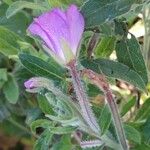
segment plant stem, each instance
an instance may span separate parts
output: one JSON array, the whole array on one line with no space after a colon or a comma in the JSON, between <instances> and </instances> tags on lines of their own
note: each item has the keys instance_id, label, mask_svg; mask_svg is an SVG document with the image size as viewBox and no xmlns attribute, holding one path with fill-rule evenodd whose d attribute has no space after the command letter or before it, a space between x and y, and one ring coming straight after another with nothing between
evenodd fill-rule
<instances>
[{"instance_id":1,"label":"plant stem","mask_svg":"<svg viewBox=\"0 0 150 150\"><path fill-rule=\"evenodd\" d=\"M113 120L115 125L115 127L118 137L119 141L122 146L123 150L128 150L128 148L129 150L128 145L126 141L126 138L123 127L119 114L117 106L113 97L112 93L110 89L105 89L105 95L109 106L111 111Z\"/></svg>"},{"instance_id":2,"label":"plant stem","mask_svg":"<svg viewBox=\"0 0 150 150\"><path fill-rule=\"evenodd\" d=\"M100 135L100 130L99 126L96 121L96 119L93 113L85 91L83 87L83 83L82 85L79 74L76 67L76 61L74 60L72 61L68 64L68 66L69 70L72 77L74 89L80 106L81 108L82 115L86 122L93 131L99 135Z\"/></svg>"},{"instance_id":3,"label":"plant stem","mask_svg":"<svg viewBox=\"0 0 150 150\"><path fill-rule=\"evenodd\" d=\"M122 147L123 150L129 150L128 143L127 145L125 133L123 127L119 114L117 107L117 106L113 97L113 95L105 78L105 77L96 73L91 70L87 69L86 68L83 72L83 74L87 76L90 80L90 81L101 89L104 93L108 104L112 115L113 120L115 127L119 142Z\"/></svg>"},{"instance_id":4,"label":"plant stem","mask_svg":"<svg viewBox=\"0 0 150 150\"><path fill-rule=\"evenodd\" d=\"M94 33L91 38L87 48L87 56L90 60L91 59L93 51L97 44L99 39L99 33L94 32Z\"/></svg>"},{"instance_id":5,"label":"plant stem","mask_svg":"<svg viewBox=\"0 0 150 150\"><path fill-rule=\"evenodd\" d=\"M145 30L144 42L143 49L143 53L147 67L148 71L149 74L150 72L150 37L149 39L150 33L150 3L149 5L145 5L143 13L143 18Z\"/></svg>"}]
</instances>

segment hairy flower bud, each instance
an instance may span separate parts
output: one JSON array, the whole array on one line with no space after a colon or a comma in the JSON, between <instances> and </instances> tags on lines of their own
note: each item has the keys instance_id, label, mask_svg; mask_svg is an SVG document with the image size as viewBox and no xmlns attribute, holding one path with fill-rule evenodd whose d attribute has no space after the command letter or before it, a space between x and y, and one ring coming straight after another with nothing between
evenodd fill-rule
<instances>
[{"instance_id":1,"label":"hairy flower bud","mask_svg":"<svg viewBox=\"0 0 150 150\"><path fill-rule=\"evenodd\" d=\"M34 77L32 78L31 78L25 82L24 81L24 85L27 91L32 93L36 93L40 91L41 89L46 88L51 84L50 80L47 79L42 77Z\"/></svg>"}]
</instances>

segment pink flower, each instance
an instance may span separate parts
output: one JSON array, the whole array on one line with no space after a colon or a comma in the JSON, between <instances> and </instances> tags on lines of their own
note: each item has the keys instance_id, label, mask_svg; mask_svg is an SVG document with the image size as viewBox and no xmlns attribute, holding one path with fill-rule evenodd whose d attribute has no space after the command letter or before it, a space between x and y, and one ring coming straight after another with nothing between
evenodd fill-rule
<instances>
[{"instance_id":1,"label":"pink flower","mask_svg":"<svg viewBox=\"0 0 150 150\"><path fill-rule=\"evenodd\" d=\"M84 29L84 19L78 9L75 5L72 5L65 11L60 10L62 9L56 8L51 11L47 12L43 14L37 18L34 19L33 23L29 26L28 30L31 34L35 36L39 36L42 40L43 42L43 46L46 52L54 57L60 63L67 64L68 62L76 57L77 52L80 42Z\"/></svg>"}]
</instances>

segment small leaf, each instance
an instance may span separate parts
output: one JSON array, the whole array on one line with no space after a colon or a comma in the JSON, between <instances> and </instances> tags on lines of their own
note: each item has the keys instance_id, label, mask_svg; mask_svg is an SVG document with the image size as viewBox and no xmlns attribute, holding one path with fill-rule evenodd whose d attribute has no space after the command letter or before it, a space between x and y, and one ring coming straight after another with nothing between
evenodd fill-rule
<instances>
[{"instance_id":1,"label":"small leaf","mask_svg":"<svg viewBox=\"0 0 150 150\"><path fill-rule=\"evenodd\" d=\"M34 150L49 150L49 146L51 142L53 134L50 133L49 129L46 129L40 136L38 140L36 142L34 146Z\"/></svg>"},{"instance_id":2,"label":"small leaf","mask_svg":"<svg viewBox=\"0 0 150 150\"><path fill-rule=\"evenodd\" d=\"M76 128L75 127L71 127L67 126L69 127L50 127L50 132L54 134L58 134L58 135L71 133L75 131Z\"/></svg>"},{"instance_id":3,"label":"small leaf","mask_svg":"<svg viewBox=\"0 0 150 150\"><path fill-rule=\"evenodd\" d=\"M53 149L54 150L71 150L73 145L72 146L71 140L71 136L69 135L63 135L61 138L61 139L58 143L54 144Z\"/></svg>"},{"instance_id":4,"label":"small leaf","mask_svg":"<svg viewBox=\"0 0 150 150\"><path fill-rule=\"evenodd\" d=\"M18 53L19 49L19 47L17 41L21 41L22 40L18 35L4 27L0 26L0 52L1 52L5 55L7 56L12 55L16 55Z\"/></svg>"},{"instance_id":5,"label":"small leaf","mask_svg":"<svg viewBox=\"0 0 150 150\"><path fill-rule=\"evenodd\" d=\"M103 23L114 19L128 12L131 8L131 6L137 2L137 0L131 0L133 1L127 0L94 0L89 0L85 2L81 9L86 21L86 27L89 27L99 25Z\"/></svg>"},{"instance_id":6,"label":"small leaf","mask_svg":"<svg viewBox=\"0 0 150 150\"><path fill-rule=\"evenodd\" d=\"M64 3L65 0L63 2L60 0L54 0L56 1L52 0L48 0L49 5L53 8L54 7L60 7L65 4Z\"/></svg>"},{"instance_id":7,"label":"small leaf","mask_svg":"<svg viewBox=\"0 0 150 150\"><path fill-rule=\"evenodd\" d=\"M23 53L25 54L20 54L19 57L21 61L21 62L25 67L26 68L32 73L38 76L50 78L59 80L63 80L64 76L61 68L55 67L54 64L50 64L37 57L27 54Z\"/></svg>"},{"instance_id":8,"label":"small leaf","mask_svg":"<svg viewBox=\"0 0 150 150\"><path fill-rule=\"evenodd\" d=\"M115 78L116 79L120 79L125 81L131 84L132 84L138 88L143 91L145 91L145 86L146 86L143 80L139 75L139 74L135 72L135 71L131 69L127 66L121 63L106 59L102 59L98 58L100 59L91 60L87 60L85 59L81 61L81 64L85 67L94 71L99 74L103 73L104 74L109 77Z\"/></svg>"},{"instance_id":9,"label":"small leaf","mask_svg":"<svg viewBox=\"0 0 150 150\"><path fill-rule=\"evenodd\" d=\"M0 80L7 81L7 69L5 68L0 68Z\"/></svg>"},{"instance_id":10,"label":"small leaf","mask_svg":"<svg viewBox=\"0 0 150 150\"><path fill-rule=\"evenodd\" d=\"M105 134L107 131L111 122L111 114L109 110L108 105L105 105L102 110L101 114L99 118L99 122L101 130L101 135Z\"/></svg>"},{"instance_id":11,"label":"small leaf","mask_svg":"<svg viewBox=\"0 0 150 150\"><path fill-rule=\"evenodd\" d=\"M106 36L106 37L109 36L113 36L114 34L114 28L115 28L113 23L112 23L106 22L108 23L104 23L100 25L100 29L101 35Z\"/></svg>"},{"instance_id":12,"label":"small leaf","mask_svg":"<svg viewBox=\"0 0 150 150\"><path fill-rule=\"evenodd\" d=\"M5 55L7 56L12 55L16 55L18 53L18 49L9 44L8 42L3 40L3 39L0 38L0 52L1 52Z\"/></svg>"},{"instance_id":13,"label":"small leaf","mask_svg":"<svg viewBox=\"0 0 150 150\"><path fill-rule=\"evenodd\" d=\"M71 112L75 114L73 115L78 115L76 116L81 117L80 120L82 117L79 106L73 101L71 101L73 100L69 98L71 97L69 97L61 91L56 86L55 87L53 83L51 83L49 88L47 89L50 91L55 95L58 100L62 101L62 103L64 103L67 107L68 105L68 109L67 112L69 109L70 113L71 113ZM49 103L53 105L55 103L51 100L54 100L51 98L51 94L49 92L47 95L46 93L46 98L47 98Z\"/></svg>"},{"instance_id":14,"label":"small leaf","mask_svg":"<svg viewBox=\"0 0 150 150\"><path fill-rule=\"evenodd\" d=\"M122 108L121 112L121 116L123 116L135 105L136 101L136 97L134 97L128 101Z\"/></svg>"},{"instance_id":15,"label":"small leaf","mask_svg":"<svg viewBox=\"0 0 150 150\"><path fill-rule=\"evenodd\" d=\"M19 95L19 88L17 83L14 77L10 75L8 76L8 80L5 84L3 90L4 93L6 98L10 103L15 104L17 102Z\"/></svg>"},{"instance_id":16,"label":"small leaf","mask_svg":"<svg viewBox=\"0 0 150 150\"><path fill-rule=\"evenodd\" d=\"M115 36L111 36L113 37L103 37L97 46L95 50L96 55L97 59L99 57L108 57L113 51L115 47L116 40Z\"/></svg>"},{"instance_id":17,"label":"small leaf","mask_svg":"<svg viewBox=\"0 0 150 150\"><path fill-rule=\"evenodd\" d=\"M30 125L30 124L38 118L42 116L42 113L39 108L32 108L28 110L27 109L26 121L25 119L26 124Z\"/></svg>"},{"instance_id":18,"label":"small leaf","mask_svg":"<svg viewBox=\"0 0 150 150\"><path fill-rule=\"evenodd\" d=\"M70 116L71 118L73 114L72 110L73 111L70 106L70 105L67 104L69 103L65 103L62 99L55 97L52 93L48 92L50 93L46 93L45 95L49 104L49 106L50 104L52 109L53 107L53 111L60 117L64 117L63 118L67 119L69 118L70 120ZM52 113L51 114L52 116Z\"/></svg>"},{"instance_id":19,"label":"small leaf","mask_svg":"<svg viewBox=\"0 0 150 150\"><path fill-rule=\"evenodd\" d=\"M144 141L145 143L150 145L150 131L149 133L150 129L150 117L149 117L146 122L142 127L142 131L141 131L144 138Z\"/></svg>"},{"instance_id":20,"label":"small leaf","mask_svg":"<svg viewBox=\"0 0 150 150\"><path fill-rule=\"evenodd\" d=\"M6 105L0 105L0 123L4 120L10 116L10 112L9 111L5 106Z\"/></svg>"},{"instance_id":21,"label":"small leaf","mask_svg":"<svg viewBox=\"0 0 150 150\"><path fill-rule=\"evenodd\" d=\"M11 44L9 45L13 45L15 47L19 46L18 45L18 41L23 41L22 38L21 38L14 32L13 32L10 30L2 26L0 26L0 38L1 38L9 43Z\"/></svg>"},{"instance_id":22,"label":"small leaf","mask_svg":"<svg viewBox=\"0 0 150 150\"><path fill-rule=\"evenodd\" d=\"M114 22L115 26L114 24L115 29L114 27L115 36L116 34L119 40L120 39L127 37L128 33L128 28L126 23L121 19L115 19Z\"/></svg>"},{"instance_id":23,"label":"small leaf","mask_svg":"<svg viewBox=\"0 0 150 150\"><path fill-rule=\"evenodd\" d=\"M67 6L72 4L73 3L75 4L79 4L83 1L81 0L62 0L64 1L60 0L47 0L51 8L58 7L67 7Z\"/></svg>"},{"instance_id":24,"label":"small leaf","mask_svg":"<svg viewBox=\"0 0 150 150\"><path fill-rule=\"evenodd\" d=\"M116 48L116 52L119 63L120 62L126 65L135 71L141 76L145 83L146 85L148 81L146 66L145 65L145 64L140 47L139 43L138 42L134 36L132 34L130 39L124 39L124 38L118 42L117 41Z\"/></svg>"},{"instance_id":25,"label":"small leaf","mask_svg":"<svg viewBox=\"0 0 150 150\"><path fill-rule=\"evenodd\" d=\"M47 128L51 126L53 126L52 122L46 119L40 119L33 121L30 126L33 133L34 131L36 134L36 128L37 128L41 127L46 129Z\"/></svg>"},{"instance_id":26,"label":"small leaf","mask_svg":"<svg viewBox=\"0 0 150 150\"><path fill-rule=\"evenodd\" d=\"M150 150L150 145L147 144L143 142L144 143L141 143L140 145L136 145L133 149L130 150Z\"/></svg>"},{"instance_id":27,"label":"small leaf","mask_svg":"<svg viewBox=\"0 0 150 150\"><path fill-rule=\"evenodd\" d=\"M49 103L45 97L46 96L44 96L40 94L38 96L38 102L39 106L43 113L44 111L44 114L51 114L52 115L54 113L52 107Z\"/></svg>"},{"instance_id":28,"label":"small leaf","mask_svg":"<svg viewBox=\"0 0 150 150\"><path fill-rule=\"evenodd\" d=\"M0 90L8 79L7 76L7 69L5 68L0 68ZM3 60L2 59L2 61L3 61Z\"/></svg>"},{"instance_id":29,"label":"small leaf","mask_svg":"<svg viewBox=\"0 0 150 150\"><path fill-rule=\"evenodd\" d=\"M136 120L143 120L147 118L150 114L150 98L149 98L147 99L146 99L144 103L138 111L136 116L135 119Z\"/></svg>"},{"instance_id":30,"label":"small leaf","mask_svg":"<svg viewBox=\"0 0 150 150\"><path fill-rule=\"evenodd\" d=\"M28 14L22 11L20 12L8 19L6 17L6 10L8 7L9 6L3 3L2 4L1 6L0 4L0 17L1 15L0 24L1 25L4 27L5 27L10 30L13 31L18 34L22 36L23 37L25 37L26 33L26 30L29 23L29 18L31 18L27 15ZM13 41L15 40L12 38L13 39L9 38ZM16 40L15 42L17 42Z\"/></svg>"},{"instance_id":31,"label":"small leaf","mask_svg":"<svg viewBox=\"0 0 150 150\"><path fill-rule=\"evenodd\" d=\"M127 125L124 125L125 133L127 137L127 139L139 144L141 143L141 137L140 132L131 126Z\"/></svg>"},{"instance_id":32,"label":"small leaf","mask_svg":"<svg viewBox=\"0 0 150 150\"><path fill-rule=\"evenodd\" d=\"M89 83L87 86L87 92L90 97L95 97L99 95L100 94L102 94L102 90L101 92L100 89L96 86L92 84Z\"/></svg>"},{"instance_id":33,"label":"small leaf","mask_svg":"<svg viewBox=\"0 0 150 150\"><path fill-rule=\"evenodd\" d=\"M36 3L24 1L17 1L13 3L9 6L9 7L6 12L6 17L9 18L14 15L19 11L25 8L31 9L35 9L44 11L48 10L46 8Z\"/></svg>"}]
</instances>

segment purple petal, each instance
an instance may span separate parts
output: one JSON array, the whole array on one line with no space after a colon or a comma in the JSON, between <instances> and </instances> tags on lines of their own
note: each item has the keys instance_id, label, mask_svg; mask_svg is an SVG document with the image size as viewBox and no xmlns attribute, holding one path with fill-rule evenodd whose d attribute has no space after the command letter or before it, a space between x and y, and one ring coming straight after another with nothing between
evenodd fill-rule
<instances>
[{"instance_id":1,"label":"purple petal","mask_svg":"<svg viewBox=\"0 0 150 150\"><path fill-rule=\"evenodd\" d=\"M32 34L40 36L45 42L53 51L54 52L62 58L64 59L63 50L62 52L61 42L62 38L66 41L68 41L69 37L68 25L65 19L65 15L62 11L58 9L54 9L53 11L47 12L42 15L35 20L29 27L29 30Z\"/></svg>"},{"instance_id":2,"label":"purple petal","mask_svg":"<svg viewBox=\"0 0 150 150\"><path fill-rule=\"evenodd\" d=\"M58 8L54 8L56 9L53 9L53 12L57 14L59 16L64 19L64 21L68 22L67 21L67 18L65 12Z\"/></svg>"},{"instance_id":3,"label":"purple petal","mask_svg":"<svg viewBox=\"0 0 150 150\"><path fill-rule=\"evenodd\" d=\"M58 8L56 8L51 11L45 13L38 17L39 18L34 19L33 23L30 25L28 29L31 34L38 36L43 40L45 46L52 50L52 51L46 51L49 52L51 55L52 53L50 52L53 52L56 57L63 59L61 60L66 61L65 58L63 51L64 53L64 45L62 44L62 40L63 41L67 42L68 45L72 51L75 56L78 48L81 38L84 28L84 21L83 17L80 13L75 5L71 5L66 12L65 12Z\"/></svg>"},{"instance_id":4,"label":"purple petal","mask_svg":"<svg viewBox=\"0 0 150 150\"><path fill-rule=\"evenodd\" d=\"M67 11L66 13L69 25L70 36L71 40L70 38L71 42L71 49L72 49L74 54L76 54L77 48L78 50L79 43L81 39L84 29L84 19L83 17L78 10L78 9L75 5L71 5Z\"/></svg>"},{"instance_id":5,"label":"purple petal","mask_svg":"<svg viewBox=\"0 0 150 150\"><path fill-rule=\"evenodd\" d=\"M46 31L42 29L40 25L41 24L39 24L35 21L29 26L28 30L32 35L39 36L41 39L42 37L42 39L44 42L44 44L46 40L46 45L54 51L54 47L55 48L52 40L50 36L49 38L49 34L48 36L47 32L44 32Z\"/></svg>"},{"instance_id":6,"label":"purple petal","mask_svg":"<svg viewBox=\"0 0 150 150\"><path fill-rule=\"evenodd\" d=\"M26 89L32 89L33 87L33 81L31 80L26 80L28 81L24 82L24 85Z\"/></svg>"}]
</instances>

